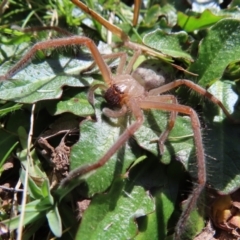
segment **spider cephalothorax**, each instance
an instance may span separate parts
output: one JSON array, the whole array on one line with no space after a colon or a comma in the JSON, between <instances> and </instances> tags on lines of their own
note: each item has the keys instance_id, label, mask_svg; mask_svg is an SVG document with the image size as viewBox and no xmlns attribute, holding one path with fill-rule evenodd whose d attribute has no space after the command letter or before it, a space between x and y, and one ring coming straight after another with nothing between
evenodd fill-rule
<instances>
[{"instance_id":1,"label":"spider cephalothorax","mask_svg":"<svg viewBox=\"0 0 240 240\"><path fill-rule=\"evenodd\" d=\"M119 88L117 85L114 84L108 88L104 95L104 97L109 104L114 107L118 107L120 106L123 93Z\"/></svg>"}]
</instances>

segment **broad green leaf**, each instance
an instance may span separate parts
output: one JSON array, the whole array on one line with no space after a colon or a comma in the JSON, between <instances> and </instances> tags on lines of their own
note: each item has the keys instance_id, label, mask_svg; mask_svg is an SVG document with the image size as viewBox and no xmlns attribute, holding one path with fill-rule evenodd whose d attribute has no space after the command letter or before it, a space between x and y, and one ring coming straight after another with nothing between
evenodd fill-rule
<instances>
[{"instance_id":1,"label":"broad green leaf","mask_svg":"<svg viewBox=\"0 0 240 240\"><path fill-rule=\"evenodd\" d=\"M80 227L77 234L76 238L87 239L132 239L136 235L137 231L137 226L134 220L139 217L144 216L154 210L154 205L152 200L141 186L132 186L131 182L123 179L117 178L114 182L111 188L107 194L101 194L93 198L91 204L85 213Z\"/></svg>"},{"instance_id":2,"label":"broad green leaf","mask_svg":"<svg viewBox=\"0 0 240 240\"><path fill-rule=\"evenodd\" d=\"M71 112L77 116L83 116L81 117L92 115L94 114L94 110L89 102L87 98L87 92L85 91L81 91L80 93L80 89L77 88L76 90L74 89L70 89L67 93L63 95L62 100L55 101L51 101L47 106L48 111L53 115L56 115L67 112Z\"/></svg>"},{"instance_id":3,"label":"broad green leaf","mask_svg":"<svg viewBox=\"0 0 240 240\"><path fill-rule=\"evenodd\" d=\"M225 69L231 62L236 61L240 59L240 40L239 36L240 32L240 21L236 19L223 19L217 23L211 28L209 30L206 37L201 41L199 48L199 55L195 62L190 66L188 70L198 74L198 83L202 86L207 87L216 81L220 79Z\"/></svg>"},{"instance_id":4,"label":"broad green leaf","mask_svg":"<svg viewBox=\"0 0 240 240\"><path fill-rule=\"evenodd\" d=\"M158 189L153 195L156 207L155 211L146 216L142 219L139 219L139 232L135 239L137 240L150 239L164 239L168 234L170 228L169 225L170 225L169 220L173 213L174 209L175 202L177 198L179 182L172 178L168 178L167 182L165 178L166 183L163 187ZM171 165L170 167L175 173L174 165Z\"/></svg>"},{"instance_id":5,"label":"broad green leaf","mask_svg":"<svg viewBox=\"0 0 240 240\"><path fill-rule=\"evenodd\" d=\"M81 76L79 80L79 72L92 62L88 60L84 61L63 57L59 59L51 59L47 61L36 64L32 63L24 68L17 74L13 78L17 80L4 81L0 83L0 99L5 100L11 100L17 102L27 103L31 103L36 102L41 100L61 98L60 97L63 91L63 86L79 87L88 86L90 85L92 80L81 78ZM9 69L9 65L1 69L1 73L5 73Z\"/></svg>"},{"instance_id":6,"label":"broad green leaf","mask_svg":"<svg viewBox=\"0 0 240 240\"><path fill-rule=\"evenodd\" d=\"M165 149L163 156L161 157L161 161L166 164L168 164L173 156L177 159L181 161L187 168L189 159L192 157L192 153L194 150L194 146L192 128L190 119L187 117L177 117L174 128L170 133L164 147ZM160 110L153 110L150 112L145 112L145 119L144 123L139 130L135 133L136 139L139 145L145 149L146 149L153 153L154 155L159 156L158 141L160 135L167 127L169 115Z\"/></svg>"},{"instance_id":7,"label":"broad green leaf","mask_svg":"<svg viewBox=\"0 0 240 240\"><path fill-rule=\"evenodd\" d=\"M201 13L199 13L195 16L189 16L181 12L178 12L178 24L181 28L187 32L193 32L194 30L198 30L200 29L209 27L216 23L220 20L226 17L222 16L218 16L212 13L210 10L206 9Z\"/></svg>"},{"instance_id":8,"label":"broad green leaf","mask_svg":"<svg viewBox=\"0 0 240 240\"><path fill-rule=\"evenodd\" d=\"M165 54L172 57L177 58L182 58L191 61L193 60L191 56L185 51L187 47L188 36L186 32L171 33L167 33L159 29L158 29L153 32L151 32L145 35L143 39L144 44Z\"/></svg>"},{"instance_id":9,"label":"broad green leaf","mask_svg":"<svg viewBox=\"0 0 240 240\"><path fill-rule=\"evenodd\" d=\"M208 181L211 186L215 189L222 193L227 194L234 191L235 189L239 188L240 180L240 175L238 170L240 167L239 162L237 160L240 155L240 150L238 142L240 131L240 124L233 124L230 120L226 119L222 111L221 111L220 111L209 104L205 106L204 110L208 119L212 119L213 122L208 123L208 128L204 131L206 158L207 168L210 173L208 174ZM235 86L232 83L227 81L223 82L219 81L213 84L209 90L222 101L224 105L232 114L235 119L239 120L239 111L237 112L235 108L235 105L238 100L238 96L237 95L232 88ZM210 174L212 173L218 173L221 178L217 178L215 174ZM216 116L212 116L215 111Z\"/></svg>"},{"instance_id":10,"label":"broad green leaf","mask_svg":"<svg viewBox=\"0 0 240 240\"><path fill-rule=\"evenodd\" d=\"M62 223L61 218L59 214L58 207L59 206L55 205L54 208L47 212L46 217L47 217L49 226L51 230L54 235L54 236L59 237L61 237L62 233Z\"/></svg>"},{"instance_id":11,"label":"broad green leaf","mask_svg":"<svg viewBox=\"0 0 240 240\"><path fill-rule=\"evenodd\" d=\"M3 44L0 44L0 60L3 64L4 60L6 61L6 59L11 59L11 58L15 59L16 55L20 55L24 53L24 52L27 48L29 45L29 43L23 43L14 45L5 45L7 43ZM2 70L3 65L1 65L0 71L0 75L4 74L5 73L7 69L5 69L5 72L2 72L3 68ZM17 38L13 39L13 42L18 42L19 38L20 37L15 37ZM20 39L28 42L28 40L24 38L23 40L21 36ZM0 41L2 41L1 37L0 36ZM5 37L4 37L5 39L7 38ZM7 39L6 41L8 41Z\"/></svg>"},{"instance_id":12,"label":"broad green leaf","mask_svg":"<svg viewBox=\"0 0 240 240\"><path fill-rule=\"evenodd\" d=\"M148 215L137 218L138 228L137 236L133 239L163 239L172 232L175 226L178 219L172 217L177 201L177 197L179 193L179 185L182 179L184 173L179 170L183 168L180 163L176 161L172 161L169 165L165 165L159 162L157 158L153 157L152 155L148 155L148 158L131 168L129 175L129 184L133 184L135 186L141 186L149 190L151 195L154 200L155 206L155 210ZM124 209L125 205L122 206Z\"/></svg>"},{"instance_id":13,"label":"broad green leaf","mask_svg":"<svg viewBox=\"0 0 240 240\"><path fill-rule=\"evenodd\" d=\"M210 156L207 160L208 170L209 168L208 180L212 187L217 190L223 194L227 194L232 192L239 188L240 180L239 168L240 168L238 157L240 154L238 140L240 132L240 127L232 124L226 120L222 123L216 123L209 125L209 129L206 134L208 140L207 154ZM211 172L217 173L222 178L217 178L216 175L212 175ZM215 149L219 149L216 153Z\"/></svg>"},{"instance_id":14,"label":"broad green leaf","mask_svg":"<svg viewBox=\"0 0 240 240\"><path fill-rule=\"evenodd\" d=\"M113 119L109 119L103 115L99 107L99 102L96 111L96 121L85 121L80 124L80 134L81 136L79 142L72 147L70 159L71 163L71 170L75 169L83 165L93 163L99 160L110 148L116 141L119 137L122 132L126 129L127 122L126 118ZM87 178L85 186L87 190L88 195L90 196L94 193L103 191L109 187L112 181L114 176L120 174L125 173L126 170L130 165L137 157L133 153L131 147L127 143L124 148L118 149L120 150L113 155L107 163L93 174Z\"/></svg>"}]
</instances>

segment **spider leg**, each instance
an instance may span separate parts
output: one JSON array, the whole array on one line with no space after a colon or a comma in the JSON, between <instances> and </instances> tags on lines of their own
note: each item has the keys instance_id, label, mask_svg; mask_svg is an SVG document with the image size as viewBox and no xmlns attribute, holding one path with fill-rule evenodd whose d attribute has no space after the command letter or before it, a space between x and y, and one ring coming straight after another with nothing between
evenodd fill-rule
<instances>
[{"instance_id":1,"label":"spider leg","mask_svg":"<svg viewBox=\"0 0 240 240\"><path fill-rule=\"evenodd\" d=\"M103 55L102 54L102 58L105 60L110 59L120 58L120 61L116 71L116 74L121 74L123 71L125 64L127 60L127 53L123 52L117 52L119 53L114 53ZM93 62L90 66L82 71L82 73L87 72L91 70L96 66L96 62Z\"/></svg>"},{"instance_id":2,"label":"spider leg","mask_svg":"<svg viewBox=\"0 0 240 240\"><path fill-rule=\"evenodd\" d=\"M108 108L104 108L103 111L104 115L108 116L106 117L114 118L118 118L123 116L127 113L127 109L126 105L124 105L118 110L112 110Z\"/></svg>"},{"instance_id":3,"label":"spider leg","mask_svg":"<svg viewBox=\"0 0 240 240\"><path fill-rule=\"evenodd\" d=\"M168 91L179 86L184 85L192 89L198 93L202 95L207 98L220 107L226 116L234 123L239 123L239 121L233 118L229 112L224 106L221 101L205 89L202 87L189 80L185 79L179 79L172 82L151 90L149 91L149 95L157 95Z\"/></svg>"},{"instance_id":4,"label":"spider leg","mask_svg":"<svg viewBox=\"0 0 240 240\"><path fill-rule=\"evenodd\" d=\"M134 10L133 25L135 27L137 25L138 21L139 14L141 6L142 1L140 0L134 0Z\"/></svg>"},{"instance_id":5,"label":"spider leg","mask_svg":"<svg viewBox=\"0 0 240 240\"><path fill-rule=\"evenodd\" d=\"M96 84L92 86L91 86L88 92L88 97L87 95L89 103L93 106L94 109L94 93L97 88L101 88L101 89L106 91L107 89L107 87L103 84Z\"/></svg>"},{"instance_id":6,"label":"spider leg","mask_svg":"<svg viewBox=\"0 0 240 240\"><path fill-rule=\"evenodd\" d=\"M191 120L192 127L194 135L196 154L198 170L198 175L197 177L198 183L194 189L192 194L188 200L186 209L183 211L181 216L177 224L176 229L175 235L176 239L179 239L182 232L187 219L194 207L205 185L206 181L206 171L204 151L203 142L202 144L201 126L196 112L190 107L178 104L170 103L165 103L153 101L147 101L152 98L146 98L146 100L140 101L139 106L143 109L152 109L150 108L169 111L174 111L185 114L190 116Z\"/></svg>"},{"instance_id":7,"label":"spider leg","mask_svg":"<svg viewBox=\"0 0 240 240\"><path fill-rule=\"evenodd\" d=\"M166 140L167 139L170 132L173 128L176 120L177 114L177 112L175 111L171 111L170 113L170 117L169 117L167 129L163 132L161 134L159 137L159 146L160 154L162 155L164 152L164 144ZM176 97L172 95L161 95L159 96L149 96L146 101L162 102L166 102L170 101L175 104L177 104L178 103Z\"/></svg>"},{"instance_id":8,"label":"spider leg","mask_svg":"<svg viewBox=\"0 0 240 240\"><path fill-rule=\"evenodd\" d=\"M114 53L103 55L102 54L102 58L106 60L107 59L111 59L120 58L120 61L116 71L116 75L119 75L124 73L126 74L130 74L132 70L134 64L141 53L141 51L142 50L138 49L134 52L134 54L126 68L125 72L124 69L124 68L126 64L127 60L127 53L123 52ZM91 66L90 66L82 72L84 72L89 71L95 67L96 63L97 62L93 62Z\"/></svg>"},{"instance_id":9,"label":"spider leg","mask_svg":"<svg viewBox=\"0 0 240 240\"><path fill-rule=\"evenodd\" d=\"M75 169L69 173L69 175L62 181L60 185L64 187L65 186L73 179L79 177L80 177L93 171L96 170L101 167L116 153L141 126L144 120L143 114L137 103L134 99L129 99L131 100L127 103L132 112L136 120L133 124L132 124L122 133L118 139L106 153L96 162L92 164L81 166L79 168Z\"/></svg>"},{"instance_id":10,"label":"spider leg","mask_svg":"<svg viewBox=\"0 0 240 240\"><path fill-rule=\"evenodd\" d=\"M106 83L110 86L112 82L110 69L109 68L102 57L95 44L92 40L86 37L73 36L71 37L67 37L58 39L54 39L41 42L37 43L14 65L5 75L1 76L0 75L0 80L5 80L9 79L13 76L27 64L35 54L38 50L42 50L50 48L58 48L66 46L77 45L84 45L89 48L93 56L93 57L97 64L101 72Z\"/></svg>"},{"instance_id":11,"label":"spider leg","mask_svg":"<svg viewBox=\"0 0 240 240\"><path fill-rule=\"evenodd\" d=\"M127 66L125 72L124 70L125 64L126 66L127 58L127 53L123 52L114 53L103 55L102 54L102 58L106 60L107 59L111 59L120 58L120 61L116 71L116 75L123 74L123 73L128 74L130 74L132 70L134 64L141 53L141 51L142 50L139 49L135 50L134 54L131 59ZM97 62L93 62L91 66L90 66L82 72L84 72L89 71L95 67L96 63Z\"/></svg>"},{"instance_id":12,"label":"spider leg","mask_svg":"<svg viewBox=\"0 0 240 240\"><path fill-rule=\"evenodd\" d=\"M141 49L135 49L134 55L132 57L129 63L128 64L128 65L125 71L125 74L130 74L133 68L133 66L137 59L140 55L141 53Z\"/></svg>"}]
</instances>

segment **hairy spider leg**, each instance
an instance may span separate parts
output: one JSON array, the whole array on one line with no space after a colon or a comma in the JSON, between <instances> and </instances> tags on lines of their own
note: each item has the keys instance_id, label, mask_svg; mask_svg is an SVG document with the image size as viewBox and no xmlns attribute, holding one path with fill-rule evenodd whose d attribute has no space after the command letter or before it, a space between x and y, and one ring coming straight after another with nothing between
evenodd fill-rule
<instances>
[{"instance_id":1,"label":"hairy spider leg","mask_svg":"<svg viewBox=\"0 0 240 240\"><path fill-rule=\"evenodd\" d=\"M197 178L198 182L197 186L194 188L193 192L188 200L187 205L180 218L178 222L176 227L175 238L179 239L186 223L188 217L195 206L198 199L205 185L206 181L206 171L204 151L203 143L202 142L201 127L197 113L190 107L178 104L170 103L164 103L159 101L163 100L160 97L158 102L155 96L152 101L150 95L148 98L143 100L139 104L142 109L156 109L170 111L174 111L185 114L190 116L194 137L196 153L198 170L198 174Z\"/></svg>"},{"instance_id":2,"label":"hairy spider leg","mask_svg":"<svg viewBox=\"0 0 240 240\"><path fill-rule=\"evenodd\" d=\"M112 53L104 55L101 55L104 60L111 59L115 59L119 58L120 60L119 64L116 71L116 75L123 74L130 74L132 70L133 66L137 59L140 55L141 54L141 50L139 49L135 51L128 64L126 68L125 67L127 60L127 53L124 52ZM83 71L84 72L90 71L90 70L94 68L97 63L95 62L93 62L88 68Z\"/></svg>"},{"instance_id":3,"label":"hairy spider leg","mask_svg":"<svg viewBox=\"0 0 240 240\"><path fill-rule=\"evenodd\" d=\"M173 128L176 120L177 116L178 113L175 111L171 111L170 114L168 121L167 129L160 134L158 142L159 146L159 149L161 156L164 152L164 144L167 139L169 134ZM162 95L158 96L152 96L148 98L151 98L151 101L154 101L159 102L157 101L164 102L168 102L170 101L171 103L178 104L177 98L175 96L171 95Z\"/></svg>"},{"instance_id":4,"label":"hairy spider leg","mask_svg":"<svg viewBox=\"0 0 240 240\"><path fill-rule=\"evenodd\" d=\"M84 45L89 48L93 56L93 57L97 64L103 76L104 80L109 87L112 83L111 73L109 68L102 57L95 44L92 40L86 37L73 36L71 37L67 37L58 39L54 39L40 42L35 44L14 66L4 75L0 77L1 81L9 79L13 76L27 64L32 58L38 50L42 50L50 48L58 48L66 46L77 45Z\"/></svg>"},{"instance_id":5,"label":"hairy spider leg","mask_svg":"<svg viewBox=\"0 0 240 240\"><path fill-rule=\"evenodd\" d=\"M138 23L138 19L141 6L142 2L141 0L134 0L134 9L133 24L134 28Z\"/></svg>"},{"instance_id":6,"label":"hairy spider leg","mask_svg":"<svg viewBox=\"0 0 240 240\"><path fill-rule=\"evenodd\" d=\"M240 121L233 118L229 112L224 106L222 102L212 94L202 87L189 80L185 79L177 79L179 80L174 80L174 81L149 91L149 95L152 96L152 95L155 96L157 95L168 91L179 86L184 85L195 91L201 95L207 98L220 107L228 119L232 121L234 123L239 124L240 122Z\"/></svg>"},{"instance_id":7,"label":"hairy spider leg","mask_svg":"<svg viewBox=\"0 0 240 240\"><path fill-rule=\"evenodd\" d=\"M71 180L75 178L80 177L101 167L116 153L141 126L144 120L143 112L142 111L139 107L137 102L135 99L131 99L127 104L129 108L136 120L133 124L132 124L122 133L118 139L106 153L96 162L92 164L80 166L80 167L75 169L69 173L68 177L61 182L61 186L66 186Z\"/></svg>"}]
</instances>

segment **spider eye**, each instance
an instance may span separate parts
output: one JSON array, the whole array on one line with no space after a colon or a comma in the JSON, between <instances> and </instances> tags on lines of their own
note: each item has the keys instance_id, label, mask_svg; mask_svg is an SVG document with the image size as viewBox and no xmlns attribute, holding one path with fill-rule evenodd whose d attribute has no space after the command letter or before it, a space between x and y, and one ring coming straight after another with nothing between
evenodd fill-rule
<instances>
[{"instance_id":1,"label":"spider eye","mask_svg":"<svg viewBox=\"0 0 240 240\"><path fill-rule=\"evenodd\" d=\"M122 96L121 97L122 92L119 88L119 87L114 84L110 87L109 87L105 93L104 97L109 104L113 106L119 106L121 104Z\"/></svg>"}]
</instances>

